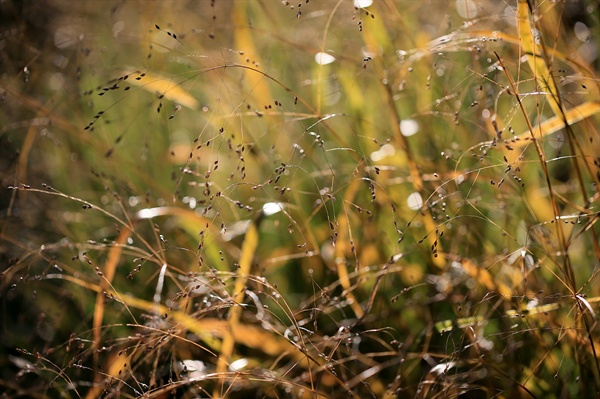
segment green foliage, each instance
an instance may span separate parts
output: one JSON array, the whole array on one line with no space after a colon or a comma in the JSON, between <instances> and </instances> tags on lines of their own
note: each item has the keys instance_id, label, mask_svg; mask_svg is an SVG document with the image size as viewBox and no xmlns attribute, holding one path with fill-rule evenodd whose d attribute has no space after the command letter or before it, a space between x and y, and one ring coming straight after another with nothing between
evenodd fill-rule
<instances>
[{"instance_id":1,"label":"green foliage","mask_svg":"<svg viewBox=\"0 0 600 399\"><path fill-rule=\"evenodd\" d=\"M203 397L384 398L489 397L596 397L600 391L598 304L600 166L598 50L598 6L594 1L514 2L463 0L447 2L385 1L287 1L49 2L2 3L0 145L2 177L0 245L2 322L1 326L0 385L6 397Z\"/></svg>"}]
</instances>

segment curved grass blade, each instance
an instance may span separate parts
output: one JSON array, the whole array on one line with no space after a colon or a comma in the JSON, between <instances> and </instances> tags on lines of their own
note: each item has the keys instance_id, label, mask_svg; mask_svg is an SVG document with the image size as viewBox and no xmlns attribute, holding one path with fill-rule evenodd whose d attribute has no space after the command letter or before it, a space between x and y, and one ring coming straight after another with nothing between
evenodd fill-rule
<instances>
[{"instance_id":1,"label":"curved grass blade","mask_svg":"<svg viewBox=\"0 0 600 399\"><path fill-rule=\"evenodd\" d=\"M534 36L531 21L531 11L527 0L519 0L517 12L518 33L521 47L526 56L535 78L540 85L542 90L548 93L548 98L549 104L555 115L562 115L563 111L561 106L557 88L544 57L545 53Z\"/></svg>"}]
</instances>

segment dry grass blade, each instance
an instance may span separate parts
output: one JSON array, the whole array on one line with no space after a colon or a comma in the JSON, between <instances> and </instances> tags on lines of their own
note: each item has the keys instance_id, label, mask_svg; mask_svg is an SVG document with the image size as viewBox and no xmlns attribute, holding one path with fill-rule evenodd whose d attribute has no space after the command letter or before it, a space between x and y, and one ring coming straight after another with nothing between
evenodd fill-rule
<instances>
[{"instance_id":1,"label":"dry grass blade","mask_svg":"<svg viewBox=\"0 0 600 399\"><path fill-rule=\"evenodd\" d=\"M340 232L335 247L335 265L339 278L340 283L344 289L344 296L348 298L350 305L358 319L364 317L364 312L362 308L353 293L348 273L347 262L347 257L350 252L349 243L353 241L348 239L351 233L345 206L340 211L340 213L337 218ZM348 203L352 202L362 180L356 178L349 186L344 198L344 202Z\"/></svg>"},{"instance_id":2,"label":"dry grass blade","mask_svg":"<svg viewBox=\"0 0 600 399\"><path fill-rule=\"evenodd\" d=\"M533 127L533 131L537 133L539 138L545 138L565 128L565 123L571 125L584 120L600 112L600 101L589 101L569 109L562 115L556 115ZM532 133L529 132L523 132L523 133L516 135L515 138L510 140L510 147L517 148L527 145Z\"/></svg>"},{"instance_id":3,"label":"dry grass blade","mask_svg":"<svg viewBox=\"0 0 600 399\"><path fill-rule=\"evenodd\" d=\"M252 263L256 249L258 246L258 231L256 223L251 223L246 232L244 241L242 246L236 280L233 289L233 295L234 305L229 309L228 327L225 333L217 366L217 373L224 373L229 365L233 354L236 336L234 332L239 328L242 306L245 295L246 286L251 269ZM214 393L214 397L220 397L219 391L220 387L216 386Z\"/></svg>"},{"instance_id":4,"label":"dry grass blade","mask_svg":"<svg viewBox=\"0 0 600 399\"><path fill-rule=\"evenodd\" d=\"M233 8L231 17L235 26L234 31L234 37L237 48L243 49L244 57L255 67L251 68L244 68L243 72L244 78L244 85L252 94L252 96L257 103L262 105L271 103L273 98L267 84L268 79L261 73L254 68L258 69L262 63L261 57L258 52L254 43L252 31L248 15L250 4L246 2L239 2Z\"/></svg>"},{"instance_id":5,"label":"dry grass blade","mask_svg":"<svg viewBox=\"0 0 600 399\"><path fill-rule=\"evenodd\" d=\"M133 77L127 80L129 83L139 87L153 94L157 94L169 100L193 110L197 110L199 106L198 100L183 88L180 83L176 83L172 78L165 77L155 72L144 72L143 74L137 70L132 68L124 71L123 75L130 75ZM136 74L140 79L135 78Z\"/></svg>"},{"instance_id":6,"label":"dry grass blade","mask_svg":"<svg viewBox=\"0 0 600 399\"><path fill-rule=\"evenodd\" d=\"M501 282L496 282L491 274L485 269L477 265L472 261L468 259L462 259L461 264L466 273L470 276L476 281L486 287L488 290L497 292L505 298L509 299L513 293L513 289L505 284Z\"/></svg>"},{"instance_id":7,"label":"dry grass blade","mask_svg":"<svg viewBox=\"0 0 600 399\"><path fill-rule=\"evenodd\" d=\"M517 11L518 31L520 44L537 81L540 84L542 91L546 91L549 104L553 111L555 116L559 116L563 114L559 93L551 73L547 65L546 54L538 43L540 39L535 37L534 38L533 27L531 23L532 18L529 1L527 0L519 0Z\"/></svg>"},{"instance_id":8,"label":"dry grass blade","mask_svg":"<svg viewBox=\"0 0 600 399\"><path fill-rule=\"evenodd\" d=\"M94 346L94 365L99 364L98 359L98 350L101 339L102 326L105 309L105 296L101 293L111 289L111 285L118 265L120 261L123 247L133 232L128 228L124 226L114 244L109 251L108 256L103 269L103 277L100 281L100 285L101 291L98 292L94 309L93 326ZM95 387L88 393L87 398L93 398L98 396L101 392L101 374L97 374Z\"/></svg>"},{"instance_id":9,"label":"dry grass blade","mask_svg":"<svg viewBox=\"0 0 600 399\"><path fill-rule=\"evenodd\" d=\"M287 353L301 364L305 364L306 356L298 351L296 347L286 340L257 326L238 324L235 330L230 330L230 321L211 318L198 319L182 311L173 310L163 305L157 305L153 302L140 299L126 294L120 294L109 289L106 293L109 297L113 297L125 306L141 310L152 314L156 312L167 314L176 323L174 328L182 328L196 334L209 346L202 349L214 357L222 350L222 341L227 335L232 335L233 341L251 348L259 350L271 356L276 356ZM100 286L69 275L49 275L48 278L65 280L95 292L102 294L103 290Z\"/></svg>"}]
</instances>

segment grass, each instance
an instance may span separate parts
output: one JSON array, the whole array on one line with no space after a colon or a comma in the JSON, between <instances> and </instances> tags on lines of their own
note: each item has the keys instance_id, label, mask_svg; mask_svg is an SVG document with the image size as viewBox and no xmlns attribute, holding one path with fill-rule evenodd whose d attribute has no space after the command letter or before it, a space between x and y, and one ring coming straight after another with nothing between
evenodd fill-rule
<instances>
[{"instance_id":1,"label":"grass","mask_svg":"<svg viewBox=\"0 0 600 399\"><path fill-rule=\"evenodd\" d=\"M598 9L595 2L397 1L363 2L328 1L292 3L270 1L114 3L49 1L2 4L3 26L0 128L2 176L0 246L2 311L0 381L4 397L361 398L513 397L534 398L596 397L600 393L599 334L597 318L599 260L600 90L598 75Z\"/></svg>"}]
</instances>

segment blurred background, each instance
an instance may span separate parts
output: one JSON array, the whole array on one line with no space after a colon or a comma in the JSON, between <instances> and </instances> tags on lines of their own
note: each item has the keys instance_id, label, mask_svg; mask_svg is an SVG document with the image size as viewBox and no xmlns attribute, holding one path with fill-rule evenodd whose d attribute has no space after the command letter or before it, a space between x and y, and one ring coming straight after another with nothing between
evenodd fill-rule
<instances>
[{"instance_id":1,"label":"blurred background","mask_svg":"<svg viewBox=\"0 0 600 399\"><path fill-rule=\"evenodd\" d=\"M596 1L528 2L471 0L445 1L49 1L0 1L0 179L1 349L0 382L5 397L419 397L594 397L600 389L596 311L600 251L598 217L600 85L598 79L599 8Z\"/></svg>"}]
</instances>

